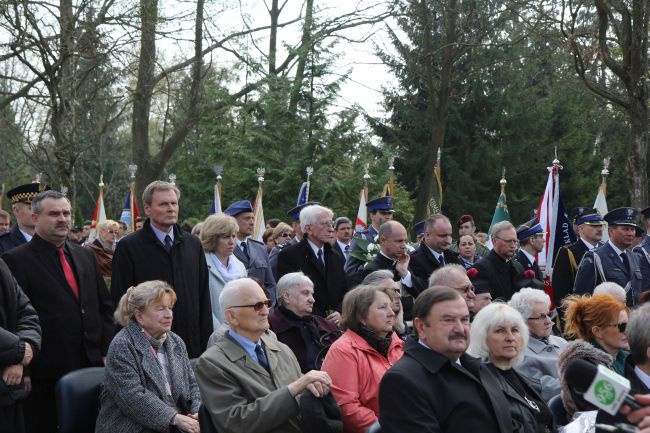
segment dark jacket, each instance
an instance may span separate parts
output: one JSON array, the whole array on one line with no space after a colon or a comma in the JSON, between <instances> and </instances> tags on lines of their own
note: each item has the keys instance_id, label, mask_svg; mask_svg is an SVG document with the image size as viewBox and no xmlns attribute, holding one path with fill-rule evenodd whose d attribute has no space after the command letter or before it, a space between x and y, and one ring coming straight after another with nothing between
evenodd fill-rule
<instances>
[{"instance_id":1,"label":"dark jacket","mask_svg":"<svg viewBox=\"0 0 650 433\"><path fill-rule=\"evenodd\" d=\"M300 319L296 317L290 317L279 306L271 310L268 317L271 330L276 334L278 340L291 348L297 359L300 365L302 373L306 373L311 370L319 370L329 347L337 339L342 335L342 331L336 326L321 317L311 314ZM314 362L309 362L308 346L317 351Z\"/></svg>"},{"instance_id":2,"label":"dark jacket","mask_svg":"<svg viewBox=\"0 0 650 433\"><path fill-rule=\"evenodd\" d=\"M578 266L588 249L582 239L578 239L577 241L569 245L561 247L558 251L553 268L552 279L553 294L554 298L553 301L556 306L560 306L563 298L573 293L573 289Z\"/></svg>"},{"instance_id":3,"label":"dark jacket","mask_svg":"<svg viewBox=\"0 0 650 433\"><path fill-rule=\"evenodd\" d=\"M493 433L512 433L512 421L508 408L508 402L498 386L497 380L493 373L478 359L465 354L460 357L461 366L452 362L446 357L422 345L411 337L405 344L404 355L382 378L379 394L379 422L383 433L402 433L406 432L419 433L466 433L470 432Z\"/></svg>"},{"instance_id":4,"label":"dark jacket","mask_svg":"<svg viewBox=\"0 0 650 433\"><path fill-rule=\"evenodd\" d=\"M379 270L389 270L393 272L393 279L400 282L401 278L395 268L396 266L395 261L380 253L378 253L373 260L369 262L359 271L360 275L357 279L361 281L368 275L373 272ZM418 277L411 272L412 286L409 287L404 284L404 288L415 298L416 296L428 287L428 279L422 279Z\"/></svg>"},{"instance_id":5,"label":"dark jacket","mask_svg":"<svg viewBox=\"0 0 650 433\"><path fill-rule=\"evenodd\" d=\"M646 236L642 243L635 247L633 251L639 258L640 269L643 280L643 286L641 292L650 290L650 236Z\"/></svg>"},{"instance_id":6,"label":"dark jacket","mask_svg":"<svg viewBox=\"0 0 650 433\"><path fill-rule=\"evenodd\" d=\"M212 314L208 278L208 270L201 242L194 236L181 230L180 226L174 225L174 238L171 254L168 254L154 233L148 218L141 229L128 235L119 241L113 258L112 286L111 293L116 305L129 287L151 280L162 280L170 284L176 293L177 299L174 309L174 318L171 330L181 337L185 343L190 358L198 357L205 350L208 339L212 332Z\"/></svg>"},{"instance_id":7,"label":"dark jacket","mask_svg":"<svg viewBox=\"0 0 650 433\"><path fill-rule=\"evenodd\" d=\"M0 254L1 254L21 245L28 243L19 228L17 224L12 227L10 231L0 234Z\"/></svg>"},{"instance_id":8,"label":"dark jacket","mask_svg":"<svg viewBox=\"0 0 650 433\"><path fill-rule=\"evenodd\" d=\"M357 285L361 282L359 279L360 273L359 273L364 264L363 261L351 255L349 255L345 262L344 269L348 283L348 287L351 288ZM357 243L355 239L360 238L364 239L369 242L378 244L378 239L376 242L374 238L378 236L378 230L370 224L366 230L359 232L355 232L349 248L350 253L355 252L361 253L362 249Z\"/></svg>"},{"instance_id":9,"label":"dark jacket","mask_svg":"<svg viewBox=\"0 0 650 433\"><path fill-rule=\"evenodd\" d=\"M75 296L66 280L54 245L35 235L31 241L4 254L3 258L19 284L31 301L39 317L42 330L42 346L40 354L31 364L31 377L37 380L55 380L70 371L91 366L101 366L114 332L113 315L114 308L93 253L87 249L66 240L65 248L79 287L79 301Z\"/></svg>"},{"instance_id":10,"label":"dark jacket","mask_svg":"<svg viewBox=\"0 0 650 433\"><path fill-rule=\"evenodd\" d=\"M519 264L521 264L525 271L529 269L535 271L535 278L541 281L545 280L544 279L542 274L537 263L531 263L525 253L520 249L515 255L514 258Z\"/></svg>"},{"instance_id":11,"label":"dark jacket","mask_svg":"<svg viewBox=\"0 0 650 433\"><path fill-rule=\"evenodd\" d=\"M258 241L251 239L246 240L247 245L248 257L244 254L240 247L236 247L233 254L243 263L247 271L249 277L253 277L259 279L264 285L271 299L275 301L276 281L269 260L269 256L266 249L266 245Z\"/></svg>"},{"instance_id":12,"label":"dark jacket","mask_svg":"<svg viewBox=\"0 0 650 433\"><path fill-rule=\"evenodd\" d=\"M5 262L0 259L0 371L11 365L20 364L24 358L26 343L30 344L36 357L41 345L41 330L38 317L28 298L17 284ZM23 395L24 383L17 386L8 387L0 379L0 406L3 406Z\"/></svg>"},{"instance_id":13,"label":"dark jacket","mask_svg":"<svg viewBox=\"0 0 650 433\"><path fill-rule=\"evenodd\" d=\"M502 375L498 372L496 367L492 364L488 362L487 366L494 374L497 379L498 385L508 401L508 406L513 423L513 433L543 433L547 430L552 431L552 420L550 411L543 401L540 393L541 387L539 382L535 382L518 373L514 370L511 370L519 379L525 391L528 401L516 391ZM541 410L548 416L549 424L539 423L536 417L535 410L531 407L530 400Z\"/></svg>"},{"instance_id":14,"label":"dark jacket","mask_svg":"<svg viewBox=\"0 0 650 433\"><path fill-rule=\"evenodd\" d=\"M288 246L279 252L277 270L279 278L288 273L302 271L314 284L314 297L315 301L313 313L323 317L327 316L326 312L330 310L341 311L341 304L346 291L345 275L343 270L344 262L343 256L332 248L330 244L324 244L324 258L327 270L323 270L307 240L307 235L297 244Z\"/></svg>"},{"instance_id":15,"label":"dark jacket","mask_svg":"<svg viewBox=\"0 0 650 433\"><path fill-rule=\"evenodd\" d=\"M479 271L479 277L489 281L491 292L493 299L499 298L505 301L509 300L513 294L517 291L515 282L523 277L524 270L520 263L513 260L506 261L499 256L493 249L488 255L477 262L473 267Z\"/></svg>"},{"instance_id":16,"label":"dark jacket","mask_svg":"<svg viewBox=\"0 0 650 433\"><path fill-rule=\"evenodd\" d=\"M431 252L429 248L423 241L417 250L411 254L410 258L409 269L413 275L423 280L428 282L429 278L434 271L441 267L438 261ZM458 254L449 250L443 251L443 256L446 264L462 264Z\"/></svg>"}]
</instances>

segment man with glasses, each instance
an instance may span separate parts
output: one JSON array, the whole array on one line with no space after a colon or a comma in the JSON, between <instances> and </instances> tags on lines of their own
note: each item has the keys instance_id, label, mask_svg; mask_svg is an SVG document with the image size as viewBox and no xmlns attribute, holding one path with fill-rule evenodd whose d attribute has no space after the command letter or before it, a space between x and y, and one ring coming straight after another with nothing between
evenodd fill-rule
<instances>
[{"instance_id":1,"label":"man with glasses","mask_svg":"<svg viewBox=\"0 0 650 433\"><path fill-rule=\"evenodd\" d=\"M606 281L615 282L625 289L627 296L627 306L632 307L637 304L638 298L643 289L643 280L640 268L639 257L628 249L633 248L635 235L637 211L635 208L624 207L612 210L603 217L608 224L609 240L601 246L585 253L577 271L573 292L577 294L591 294L597 285Z\"/></svg>"},{"instance_id":2,"label":"man with glasses","mask_svg":"<svg viewBox=\"0 0 650 433\"><path fill-rule=\"evenodd\" d=\"M477 277L489 280L493 300L500 299L507 302L516 291L515 282L522 278L524 273L524 269L521 264L513 259L518 243L516 230L513 225L508 221L503 221L494 225L492 229L491 239L493 244L493 248L487 256L479 260L474 266L478 273Z\"/></svg>"},{"instance_id":3,"label":"man with glasses","mask_svg":"<svg viewBox=\"0 0 650 433\"><path fill-rule=\"evenodd\" d=\"M302 433L299 418L300 408L295 399L304 392L310 392L321 398L330 392L331 380L326 372L312 370L302 376L298 362L288 346L267 335L269 310L271 303L260 286L250 278L228 281L219 297L219 302L224 317L230 328L225 334L200 357L196 369L196 376L203 402L217 431Z\"/></svg>"},{"instance_id":4,"label":"man with glasses","mask_svg":"<svg viewBox=\"0 0 650 433\"><path fill-rule=\"evenodd\" d=\"M465 300L470 311L473 309L476 296L474 287L467 274L467 272L463 266L458 264L451 264L433 272L429 279L429 287L438 286L444 286L452 288L460 293Z\"/></svg>"},{"instance_id":5,"label":"man with glasses","mask_svg":"<svg viewBox=\"0 0 650 433\"><path fill-rule=\"evenodd\" d=\"M543 276L537 261L536 255L542 252L545 243L543 230L537 218L533 219L521 225L517 229L517 237L520 247L519 252L515 255L515 259L523 266L524 270L529 269L535 272L535 278L543 282Z\"/></svg>"},{"instance_id":6,"label":"man with glasses","mask_svg":"<svg viewBox=\"0 0 650 433\"><path fill-rule=\"evenodd\" d=\"M345 275L343 271L344 261L343 255L330 245L334 240L334 231L333 212L329 209L319 205L310 205L300 211L300 224L303 235L303 239L297 244L288 246L280 251L278 255L277 274L279 279L287 273L302 271L314 284L314 302L313 313L325 318L335 325L339 325L341 317L340 313L343 297L346 291Z\"/></svg>"}]
</instances>

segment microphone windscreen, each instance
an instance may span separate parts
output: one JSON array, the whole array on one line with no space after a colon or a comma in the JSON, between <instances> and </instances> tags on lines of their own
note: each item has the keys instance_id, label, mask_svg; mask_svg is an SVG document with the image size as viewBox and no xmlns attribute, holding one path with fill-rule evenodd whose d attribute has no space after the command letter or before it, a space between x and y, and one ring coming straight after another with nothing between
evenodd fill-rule
<instances>
[{"instance_id":1,"label":"microphone windscreen","mask_svg":"<svg viewBox=\"0 0 650 433\"><path fill-rule=\"evenodd\" d=\"M569 387L580 393L586 392L589 388L595 377L598 371L597 366L582 359L574 358L568 362L564 374L564 379Z\"/></svg>"}]
</instances>

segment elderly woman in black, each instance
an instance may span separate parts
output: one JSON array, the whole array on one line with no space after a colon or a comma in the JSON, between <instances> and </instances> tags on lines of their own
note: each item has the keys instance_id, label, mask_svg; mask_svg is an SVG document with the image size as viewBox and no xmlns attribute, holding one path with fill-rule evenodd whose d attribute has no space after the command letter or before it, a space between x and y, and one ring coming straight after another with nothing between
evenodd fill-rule
<instances>
[{"instance_id":1,"label":"elderly woman in black","mask_svg":"<svg viewBox=\"0 0 650 433\"><path fill-rule=\"evenodd\" d=\"M198 386L193 373L183 340L171 331L172 309L176 300L176 294L167 283L160 281L148 281L128 289L120 300L115 316L118 323L124 327L114 338L109 347L104 381L100 399L100 410L96 425L96 433L138 433L180 431L190 433L200 433L197 415L201 402Z\"/></svg>"},{"instance_id":2,"label":"elderly woman in black","mask_svg":"<svg viewBox=\"0 0 650 433\"><path fill-rule=\"evenodd\" d=\"M513 422L513 433L535 433L549 432L553 430L553 425L551 413L540 395L540 385L516 372L512 367L522 361L529 336L528 328L521 315L517 310L503 303L492 303L481 310L474 319L470 333L470 343L467 352L473 356L481 358L495 372L500 386L510 404L509 408Z\"/></svg>"}]
</instances>

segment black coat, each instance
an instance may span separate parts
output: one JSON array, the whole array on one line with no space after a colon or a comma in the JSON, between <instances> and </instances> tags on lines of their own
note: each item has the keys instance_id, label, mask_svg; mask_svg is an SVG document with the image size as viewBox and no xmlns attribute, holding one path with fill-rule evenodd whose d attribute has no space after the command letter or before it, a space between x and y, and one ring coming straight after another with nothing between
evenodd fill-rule
<instances>
[{"instance_id":1,"label":"black coat","mask_svg":"<svg viewBox=\"0 0 650 433\"><path fill-rule=\"evenodd\" d=\"M35 235L31 241L4 254L3 258L19 284L31 301L39 317L42 330L42 345L40 353L31 364L31 377L35 380L54 380L73 370L93 366L103 366L102 358L106 353L114 332L113 305L93 253L89 250L67 241L64 245L79 288L79 301L75 296L66 280L54 245Z\"/></svg>"},{"instance_id":2,"label":"black coat","mask_svg":"<svg viewBox=\"0 0 650 433\"><path fill-rule=\"evenodd\" d=\"M298 244L288 246L279 252L277 268L278 279L288 273L302 271L314 284L314 295L315 303L312 313L325 317L328 310L341 311L341 304L346 291L346 281L343 268L345 262L343 256L328 244L324 244L324 258L327 270L323 270L305 236Z\"/></svg>"},{"instance_id":3,"label":"black coat","mask_svg":"<svg viewBox=\"0 0 650 433\"><path fill-rule=\"evenodd\" d=\"M531 263L525 253L520 249L514 257L514 261L515 260L524 267L524 271L529 269L535 271L535 278L543 282L544 278L538 266L537 262Z\"/></svg>"},{"instance_id":4,"label":"black coat","mask_svg":"<svg viewBox=\"0 0 650 433\"><path fill-rule=\"evenodd\" d=\"M473 267L479 271L479 277L488 280L490 285L490 292L494 300L499 298L507 302L517 290L514 283L523 277L524 269L519 263L514 260L504 261L493 249L487 256L479 260Z\"/></svg>"},{"instance_id":5,"label":"black coat","mask_svg":"<svg viewBox=\"0 0 650 433\"><path fill-rule=\"evenodd\" d=\"M17 224L12 227L10 231L0 234L0 254L1 254L14 248L27 243L27 242L19 228Z\"/></svg>"},{"instance_id":6,"label":"black coat","mask_svg":"<svg viewBox=\"0 0 650 433\"><path fill-rule=\"evenodd\" d=\"M512 422L508 409L508 402L498 386L497 379L481 361L466 354L460 357L461 366L452 362L446 357L420 344L417 340L410 338L404 345L404 355L382 378L379 391L379 422L383 433L402 433L406 432L421 433L512 433Z\"/></svg>"},{"instance_id":7,"label":"black coat","mask_svg":"<svg viewBox=\"0 0 650 433\"><path fill-rule=\"evenodd\" d=\"M162 280L171 285L177 296L171 330L181 337L185 343L189 357L194 358L200 356L207 346L207 342L212 332L212 311L208 280L208 270L201 242L194 236L181 230L179 225L174 225L174 238L171 254L168 254L156 236L147 218L142 228L119 241L113 257L112 271L111 294L116 305L129 287L151 280Z\"/></svg>"},{"instance_id":8,"label":"black coat","mask_svg":"<svg viewBox=\"0 0 650 433\"><path fill-rule=\"evenodd\" d=\"M427 245L423 241L417 250L411 254L410 258L409 269L413 275L423 280L428 282L429 278L434 271L441 267L438 261L431 252ZM446 264L462 264L457 253L447 250L442 253Z\"/></svg>"},{"instance_id":9,"label":"black coat","mask_svg":"<svg viewBox=\"0 0 650 433\"><path fill-rule=\"evenodd\" d=\"M366 276L375 271L380 270L389 270L393 272L393 277L394 281L400 281L401 279L395 268L396 265L395 261L380 253L378 253L373 260L367 263L359 272L360 277L356 278L361 282ZM404 287L414 298L416 296L428 287L428 279L423 279L419 278L411 272L411 277L413 285L411 287L405 286Z\"/></svg>"},{"instance_id":10,"label":"black coat","mask_svg":"<svg viewBox=\"0 0 650 433\"><path fill-rule=\"evenodd\" d=\"M572 294L574 285L577 268L588 249L582 239L578 239L577 241L569 245L561 247L558 251L553 268L552 279L554 302L555 306L560 306L563 299L568 295ZM574 268L570 258L572 256L575 264Z\"/></svg>"}]
</instances>

